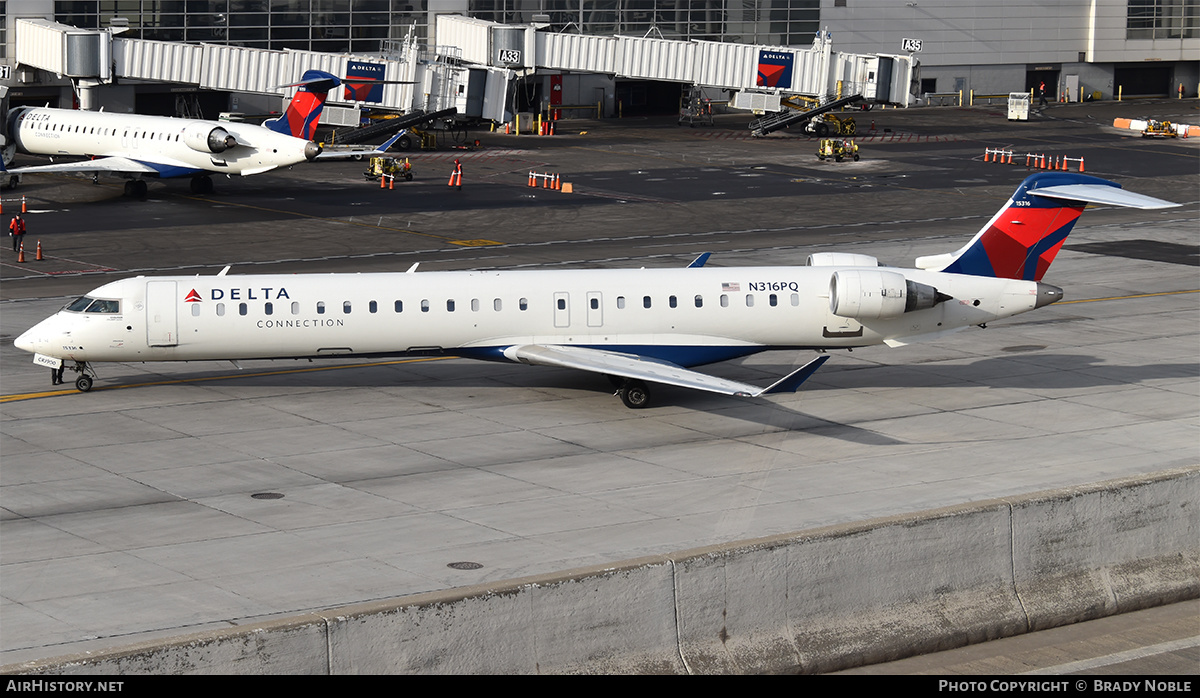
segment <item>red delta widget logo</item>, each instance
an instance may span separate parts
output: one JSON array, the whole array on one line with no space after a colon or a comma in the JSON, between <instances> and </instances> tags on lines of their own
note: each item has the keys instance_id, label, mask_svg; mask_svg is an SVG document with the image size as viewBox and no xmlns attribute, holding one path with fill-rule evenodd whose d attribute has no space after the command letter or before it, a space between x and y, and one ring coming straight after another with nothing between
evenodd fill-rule
<instances>
[{"instance_id":1,"label":"red delta widget logo","mask_svg":"<svg viewBox=\"0 0 1200 698\"><path fill-rule=\"evenodd\" d=\"M794 61L794 53L766 50L760 50L757 71L756 86L790 89L792 85L792 76Z\"/></svg>"}]
</instances>

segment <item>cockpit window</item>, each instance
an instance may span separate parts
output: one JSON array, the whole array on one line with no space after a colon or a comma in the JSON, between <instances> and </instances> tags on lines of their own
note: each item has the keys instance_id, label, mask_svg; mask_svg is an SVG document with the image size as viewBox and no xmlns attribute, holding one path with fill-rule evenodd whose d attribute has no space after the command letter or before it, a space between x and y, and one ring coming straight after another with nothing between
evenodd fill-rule
<instances>
[{"instance_id":1,"label":"cockpit window","mask_svg":"<svg viewBox=\"0 0 1200 698\"><path fill-rule=\"evenodd\" d=\"M70 303L65 309L69 311L78 312L83 312L94 299L84 296L83 296Z\"/></svg>"},{"instance_id":2,"label":"cockpit window","mask_svg":"<svg viewBox=\"0 0 1200 698\"><path fill-rule=\"evenodd\" d=\"M120 314L120 300L95 299L85 296L83 296L70 303L65 309L69 311L80 312L110 314Z\"/></svg>"},{"instance_id":3,"label":"cockpit window","mask_svg":"<svg viewBox=\"0 0 1200 698\"><path fill-rule=\"evenodd\" d=\"M118 314L120 311L120 302L117 300L110 300L98 299L91 303L85 312L92 313Z\"/></svg>"}]
</instances>

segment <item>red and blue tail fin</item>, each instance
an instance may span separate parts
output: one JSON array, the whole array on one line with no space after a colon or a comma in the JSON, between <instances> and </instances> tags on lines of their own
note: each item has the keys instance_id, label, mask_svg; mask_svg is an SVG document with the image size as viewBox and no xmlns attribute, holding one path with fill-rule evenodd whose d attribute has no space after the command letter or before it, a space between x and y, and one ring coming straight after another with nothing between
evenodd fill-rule
<instances>
[{"instance_id":1,"label":"red and blue tail fin","mask_svg":"<svg viewBox=\"0 0 1200 698\"><path fill-rule=\"evenodd\" d=\"M313 140L319 119L324 107L328 92L341 85L341 80L332 74L317 70L308 70L303 75L301 81L284 87L300 86L281 117L264 122L264 126L276 132L307 140Z\"/></svg>"},{"instance_id":2,"label":"red and blue tail fin","mask_svg":"<svg viewBox=\"0 0 1200 698\"><path fill-rule=\"evenodd\" d=\"M1048 172L1032 175L1024 180L1006 204L963 248L952 254L918 258L917 267L947 272L989 277L1040 281L1052 262L1087 204L1093 203L1149 209L1177 206L1170 202L1124 191L1114 182L1086 175Z\"/></svg>"}]
</instances>

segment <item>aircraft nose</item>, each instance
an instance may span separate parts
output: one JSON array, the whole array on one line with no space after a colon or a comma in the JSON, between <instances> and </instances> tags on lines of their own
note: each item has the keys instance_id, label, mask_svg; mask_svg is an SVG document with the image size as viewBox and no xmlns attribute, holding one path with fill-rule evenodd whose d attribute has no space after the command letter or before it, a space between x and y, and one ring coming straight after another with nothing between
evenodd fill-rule
<instances>
[{"instance_id":1,"label":"aircraft nose","mask_svg":"<svg viewBox=\"0 0 1200 698\"><path fill-rule=\"evenodd\" d=\"M304 151L305 158L309 161L313 161L322 151L321 146L313 141L309 141L305 146Z\"/></svg>"},{"instance_id":2,"label":"aircraft nose","mask_svg":"<svg viewBox=\"0 0 1200 698\"><path fill-rule=\"evenodd\" d=\"M34 333L37 328L35 327L23 333L14 340L14 347L30 353L36 353L36 342Z\"/></svg>"}]
</instances>

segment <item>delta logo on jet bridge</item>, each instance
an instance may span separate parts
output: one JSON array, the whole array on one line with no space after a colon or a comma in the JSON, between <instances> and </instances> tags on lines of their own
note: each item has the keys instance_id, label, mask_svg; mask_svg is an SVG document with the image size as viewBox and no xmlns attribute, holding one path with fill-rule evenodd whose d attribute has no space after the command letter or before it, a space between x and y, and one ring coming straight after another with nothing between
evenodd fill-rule
<instances>
[{"instance_id":1,"label":"delta logo on jet bridge","mask_svg":"<svg viewBox=\"0 0 1200 698\"><path fill-rule=\"evenodd\" d=\"M344 99L348 101L368 102L379 103L383 98L383 86L381 82L385 77L385 65L353 61L349 61L346 68L345 91ZM370 82L358 82L365 79Z\"/></svg>"},{"instance_id":2,"label":"delta logo on jet bridge","mask_svg":"<svg viewBox=\"0 0 1200 698\"><path fill-rule=\"evenodd\" d=\"M792 85L792 76L794 60L794 54L787 52L760 50L757 72L756 86L790 89Z\"/></svg>"}]
</instances>

